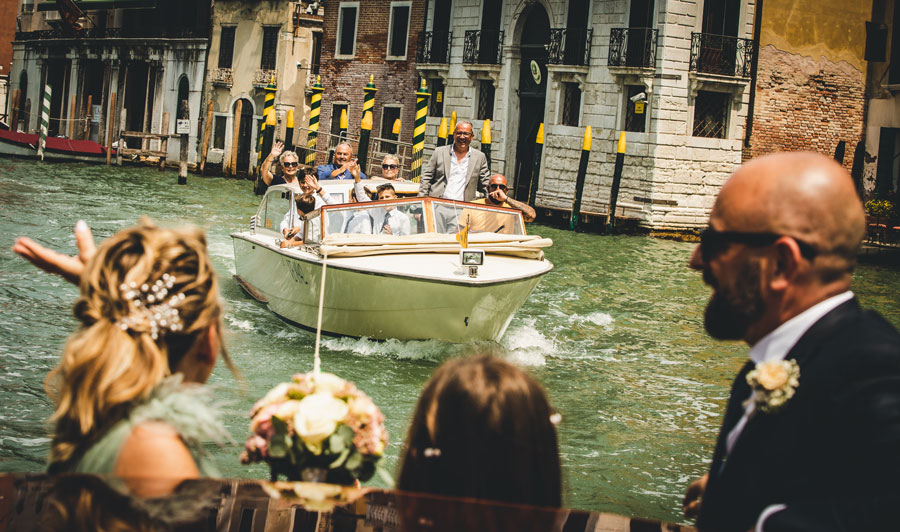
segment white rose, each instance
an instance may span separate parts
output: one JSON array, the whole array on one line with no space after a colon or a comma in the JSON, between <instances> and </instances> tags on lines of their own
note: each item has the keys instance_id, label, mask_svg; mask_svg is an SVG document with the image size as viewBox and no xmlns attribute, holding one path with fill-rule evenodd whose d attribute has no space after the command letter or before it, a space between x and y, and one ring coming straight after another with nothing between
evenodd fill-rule
<instances>
[{"instance_id":1,"label":"white rose","mask_svg":"<svg viewBox=\"0 0 900 532\"><path fill-rule=\"evenodd\" d=\"M333 434L338 423L346 417L348 410L347 404L328 393L316 393L305 397L300 401L299 408L294 417L294 429L313 454L321 454L321 442Z\"/></svg>"},{"instance_id":2,"label":"white rose","mask_svg":"<svg viewBox=\"0 0 900 532\"><path fill-rule=\"evenodd\" d=\"M327 393L333 395L343 390L346 385L346 381L335 375L330 373L323 372L313 378L315 385L315 393Z\"/></svg>"}]
</instances>

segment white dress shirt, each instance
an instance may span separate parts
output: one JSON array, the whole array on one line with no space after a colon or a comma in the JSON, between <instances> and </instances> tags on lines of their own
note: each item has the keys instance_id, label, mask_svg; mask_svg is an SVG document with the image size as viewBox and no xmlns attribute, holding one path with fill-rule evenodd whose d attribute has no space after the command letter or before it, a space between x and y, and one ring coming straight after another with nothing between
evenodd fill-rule
<instances>
[{"instance_id":1,"label":"white dress shirt","mask_svg":"<svg viewBox=\"0 0 900 532\"><path fill-rule=\"evenodd\" d=\"M839 305L853 298L854 294L850 291L846 291L816 304L782 324L751 347L749 358L756 363L771 361L782 361L805 333L819 320ZM731 452L749 420L755 410L755 401L748 400L753 396L752 391L746 403L744 415L728 434L726 441L726 457ZM758 532L763 532L765 520L772 515L788 507L784 504L773 504L764 508L757 520L754 530ZM723 464L723 468L727 466L727 459Z\"/></svg>"},{"instance_id":2,"label":"white dress shirt","mask_svg":"<svg viewBox=\"0 0 900 532\"><path fill-rule=\"evenodd\" d=\"M450 172L447 178L447 182L443 196L443 198L460 201L464 200L469 163L471 155L471 150L468 150L462 160L463 161L459 161L456 153L451 147L450 156Z\"/></svg>"},{"instance_id":3,"label":"white dress shirt","mask_svg":"<svg viewBox=\"0 0 900 532\"><path fill-rule=\"evenodd\" d=\"M288 212L286 212L280 224L281 233L284 235L286 230L298 226L303 226L304 221L302 213L299 213L295 205L292 205ZM320 194L314 194L315 202L314 209L320 209L323 205L332 203L329 198L328 202L322 198ZM302 227L299 233L302 239L303 234L303 230Z\"/></svg>"}]
</instances>

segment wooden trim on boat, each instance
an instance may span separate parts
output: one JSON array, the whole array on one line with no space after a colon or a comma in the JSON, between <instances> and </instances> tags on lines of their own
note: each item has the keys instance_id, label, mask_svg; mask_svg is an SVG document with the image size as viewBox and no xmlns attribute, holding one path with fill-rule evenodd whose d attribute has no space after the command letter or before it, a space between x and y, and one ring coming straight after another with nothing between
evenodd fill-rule
<instances>
[{"instance_id":1,"label":"wooden trim on boat","mask_svg":"<svg viewBox=\"0 0 900 532\"><path fill-rule=\"evenodd\" d=\"M256 300L262 303L268 303L268 299L261 293L246 281L238 275L234 273L233 279L252 297Z\"/></svg>"}]
</instances>

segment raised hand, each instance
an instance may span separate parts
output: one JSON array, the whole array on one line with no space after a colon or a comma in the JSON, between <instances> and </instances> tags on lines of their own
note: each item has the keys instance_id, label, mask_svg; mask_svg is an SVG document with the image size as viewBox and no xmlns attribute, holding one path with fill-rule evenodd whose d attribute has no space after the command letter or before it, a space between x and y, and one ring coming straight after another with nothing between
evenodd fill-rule
<instances>
[{"instance_id":1,"label":"raised hand","mask_svg":"<svg viewBox=\"0 0 900 532\"><path fill-rule=\"evenodd\" d=\"M315 176L311 174L307 174L304 179L304 184L309 187L314 191L318 191L320 187L318 180Z\"/></svg>"},{"instance_id":2,"label":"raised hand","mask_svg":"<svg viewBox=\"0 0 900 532\"><path fill-rule=\"evenodd\" d=\"M13 245L12 250L37 267L49 273L59 275L71 283L78 286L86 263L92 258L96 251L96 247L91 230L84 221L78 221L75 226L74 233L79 254L75 256L69 256L43 246L26 237L19 237Z\"/></svg>"},{"instance_id":3,"label":"raised hand","mask_svg":"<svg viewBox=\"0 0 900 532\"><path fill-rule=\"evenodd\" d=\"M284 148L284 144L280 141L276 141L273 145L270 154L271 155L277 158L283 152Z\"/></svg>"}]
</instances>

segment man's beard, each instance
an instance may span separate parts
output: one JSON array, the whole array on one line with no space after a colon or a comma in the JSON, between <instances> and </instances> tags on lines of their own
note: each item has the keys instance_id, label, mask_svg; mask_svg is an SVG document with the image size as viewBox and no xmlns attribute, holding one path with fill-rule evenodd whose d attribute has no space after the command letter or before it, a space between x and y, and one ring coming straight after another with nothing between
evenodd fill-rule
<instances>
[{"instance_id":1,"label":"man's beard","mask_svg":"<svg viewBox=\"0 0 900 532\"><path fill-rule=\"evenodd\" d=\"M743 339L749 327L761 318L765 310L765 303L759 288L760 278L758 267L754 264L748 262L735 272L735 285L728 291L718 286L720 284L705 270L704 277L707 283L714 287L714 291L705 311L705 328L711 337L722 340L734 340Z\"/></svg>"}]
</instances>

